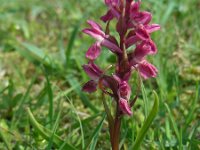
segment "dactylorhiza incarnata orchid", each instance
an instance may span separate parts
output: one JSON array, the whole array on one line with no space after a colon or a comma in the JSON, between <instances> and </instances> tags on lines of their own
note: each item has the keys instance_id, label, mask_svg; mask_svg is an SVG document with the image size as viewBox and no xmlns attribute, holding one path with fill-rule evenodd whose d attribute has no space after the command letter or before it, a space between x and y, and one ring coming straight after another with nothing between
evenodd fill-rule
<instances>
[{"instance_id":1,"label":"dactylorhiza incarnata orchid","mask_svg":"<svg viewBox=\"0 0 200 150\"><path fill-rule=\"evenodd\" d=\"M116 114L114 123L114 127L110 126L111 145L114 150L116 146L115 135L120 126L120 117L124 115L132 115L131 107L133 106L134 102L130 101L131 91L131 87L129 83L131 76L134 72L139 72L140 76L145 80L152 77L156 77L158 72L155 66L150 63L146 60L146 55L155 55L157 52L157 48L155 44L151 38L151 33L160 29L160 25L156 24L150 24L153 15L149 12L140 10L141 0L137 1L133 0L105 0L105 4L108 8L107 13L101 17L102 21L107 24L104 32L101 26L97 23L91 20L86 21L90 27L83 30L84 33L90 36L95 39L95 43L91 45L91 46L86 53L86 57L88 60L88 64L83 65L84 70L90 78L91 80L86 83L83 87L82 90L89 93L92 93L99 89L105 94L111 96L116 103ZM95 65L95 60L101 55L102 47L104 47L111 51L116 57L116 63L111 65L115 66L115 71L110 75L106 73L105 69L101 69L96 63ZM116 31L119 35L119 39L117 39L109 33L109 23L114 20L117 21L116 26ZM133 50L126 51L131 48Z\"/></svg>"}]
</instances>

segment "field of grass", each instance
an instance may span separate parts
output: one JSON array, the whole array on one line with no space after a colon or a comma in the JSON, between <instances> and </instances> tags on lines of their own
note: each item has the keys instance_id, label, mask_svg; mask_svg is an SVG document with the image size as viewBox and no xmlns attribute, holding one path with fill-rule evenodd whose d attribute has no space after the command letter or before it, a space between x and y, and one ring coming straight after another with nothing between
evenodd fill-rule
<instances>
[{"instance_id":1,"label":"field of grass","mask_svg":"<svg viewBox=\"0 0 200 150\"><path fill-rule=\"evenodd\" d=\"M106 10L102 0L0 0L0 150L8 149L23 150L57 149L70 150L73 146L77 149L104 150L110 149L108 126L103 107L101 93L97 93L89 95L81 91L81 86L89 79L82 69L82 65L86 63L85 52L91 44L94 41L80 31L87 26L86 20L91 19L100 23L99 18ZM157 91L159 98L159 111L141 145L141 149L148 150L196 150L200 149L200 30L200 0L143 0L142 8L153 13L153 22L161 24L161 30L153 34L153 39L157 45L158 49L158 54L153 58L149 58L159 70L159 74L157 78L144 81L142 90L136 103L132 110L133 116L123 118L121 130L121 139L120 148L126 150L131 148L135 140L140 128L151 109L154 101L153 90ZM111 54L104 50L98 62L102 66L106 66L112 62ZM131 84L134 92L136 88L136 83L133 78ZM107 102L111 102L110 97L106 97Z\"/></svg>"}]
</instances>

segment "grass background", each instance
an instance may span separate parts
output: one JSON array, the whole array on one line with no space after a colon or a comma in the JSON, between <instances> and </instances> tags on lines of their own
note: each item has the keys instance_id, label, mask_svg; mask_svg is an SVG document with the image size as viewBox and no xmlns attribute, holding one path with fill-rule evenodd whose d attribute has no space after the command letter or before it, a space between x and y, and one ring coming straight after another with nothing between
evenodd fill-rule
<instances>
[{"instance_id":1,"label":"grass background","mask_svg":"<svg viewBox=\"0 0 200 150\"><path fill-rule=\"evenodd\" d=\"M91 38L82 34L81 30L87 26L85 22L88 19L92 19L100 23L99 18L107 10L102 1L94 0L0 0L0 111L0 149L14 149L18 150L31 149L63 149L63 145L56 146L54 142L54 138L46 139L33 127L27 114L26 107L30 108L34 116L41 125L52 131L51 138L56 134L60 136L65 143L69 143L78 149L110 149L109 137L107 123L104 116L101 97L101 93L89 95L81 92L81 85L89 79L80 66L86 62L84 54L93 41ZM159 51L157 56L149 58L159 69L159 76L155 79L144 81L144 87L136 104L133 109L134 115L131 117L124 117L122 124L121 143L120 142L121 149L129 149L133 143L140 128L151 108L153 103L152 91L154 90L159 94L160 104L159 112L144 140L140 149L188 149L195 150L200 149L200 100L199 96L200 88L199 84L200 78L200 0L145 0L142 5L142 9L153 12L153 22L161 24L162 28L159 32L153 33L153 38L157 45ZM103 68L112 62L112 56L104 49L101 58L97 61ZM137 82L133 79L131 83L133 90L133 94ZM106 101L111 102L108 96Z\"/></svg>"}]
</instances>

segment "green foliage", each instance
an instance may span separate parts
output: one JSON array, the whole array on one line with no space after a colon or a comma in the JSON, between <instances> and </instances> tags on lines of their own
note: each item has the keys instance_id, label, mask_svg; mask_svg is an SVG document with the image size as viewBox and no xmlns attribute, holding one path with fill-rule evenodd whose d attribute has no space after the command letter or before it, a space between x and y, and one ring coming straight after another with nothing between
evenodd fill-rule
<instances>
[{"instance_id":1,"label":"green foliage","mask_svg":"<svg viewBox=\"0 0 200 150\"><path fill-rule=\"evenodd\" d=\"M155 101L151 111L147 117L137 136L133 146L129 149L133 149L136 150L140 149L140 146L143 140L143 139L147 132L149 128L152 123L158 112L159 105L159 101L158 96L156 92L154 92Z\"/></svg>"},{"instance_id":2,"label":"green foliage","mask_svg":"<svg viewBox=\"0 0 200 150\"><path fill-rule=\"evenodd\" d=\"M83 71L81 65L86 63L84 54L93 41L89 38L81 33L81 30L87 26L85 22L88 18L99 22L100 15L104 13L106 9L101 1L97 0L42 0L0 0L0 91L0 149L32 149L92 149L110 149L108 122L106 121L106 117L112 122L111 114L105 116L104 104L107 108L113 104L110 98L106 96L103 100L100 92L91 95L81 92L81 85L89 79ZM142 6L143 8L153 12L153 22L163 25L161 31L152 34L155 41L158 47L158 55L152 60L159 70L159 76L155 79L144 81L142 87L138 100L133 108L133 116L122 119L120 148L126 150L135 144L136 146L140 145L140 149L170 150L183 149L193 150L200 149L200 124L199 120L200 108L200 88L199 84L200 78L200 41L200 24L199 20L200 16L200 4L199 0L157 0L145 0ZM99 61L102 68L107 66L115 60L103 49L101 57ZM159 99L159 110L155 120L154 118L158 108L153 103L153 89L157 92ZM138 82L133 79L130 84L136 89ZM133 95L136 90L133 90Z\"/></svg>"}]
</instances>

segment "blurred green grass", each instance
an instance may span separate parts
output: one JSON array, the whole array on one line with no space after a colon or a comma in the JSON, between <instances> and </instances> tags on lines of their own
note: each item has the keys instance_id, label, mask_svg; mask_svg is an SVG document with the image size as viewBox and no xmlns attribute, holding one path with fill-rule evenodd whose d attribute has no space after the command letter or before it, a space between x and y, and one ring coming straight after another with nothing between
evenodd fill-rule
<instances>
[{"instance_id":1,"label":"blurred green grass","mask_svg":"<svg viewBox=\"0 0 200 150\"><path fill-rule=\"evenodd\" d=\"M50 140L46 140L32 126L25 110L29 107L40 124L62 137L62 140L80 149L91 144L90 149L109 149L109 138L106 120L102 125L103 115L103 110L100 92L89 96L81 91L81 85L89 79L82 70L80 66L86 62L84 54L93 41L92 39L82 34L81 30L87 26L85 22L88 19L92 19L100 23L99 18L104 13L106 9L101 1L95 0L46 0L42 1L38 0L0 0L0 87L0 149L53 149L56 145ZM148 100L148 111L153 103L152 91L155 90L159 93L160 101L160 109L156 119L152 125L142 144L142 149L200 149L200 100L199 95L200 89L199 85L200 77L200 10L200 2L197 0L161 0L157 1L151 0L145 0L142 5L142 9L148 10L153 13L153 22L161 24L162 30L152 35L157 45L159 51L157 56L153 58L149 58L159 69L159 74L158 78L143 82ZM122 149L128 149L132 144L145 117L145 103L141 94L133 110L134 114L131 118L125 117L122 124ZM103 68L112 62L112 56L104 49L101 58L97 61ZM132 82L133 89L136 88L134 79Z\"/></svg>"}]
</instances>

